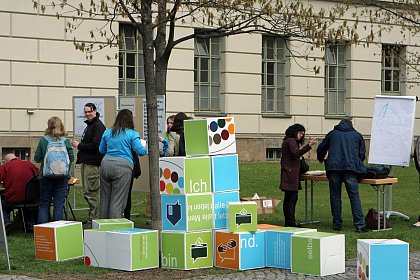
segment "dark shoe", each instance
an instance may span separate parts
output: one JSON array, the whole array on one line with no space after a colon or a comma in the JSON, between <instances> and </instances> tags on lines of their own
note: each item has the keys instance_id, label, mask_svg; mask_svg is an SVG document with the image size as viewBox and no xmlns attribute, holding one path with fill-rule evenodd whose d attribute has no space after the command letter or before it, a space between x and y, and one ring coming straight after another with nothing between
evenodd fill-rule
<instances>
[{"instance_id":1,"label":"dark shoe","mask_svg":"<svg viewBox=\"0 0 420 280\"><path fill-rule=\"evenodd\" d=\"M333 231L342 231L342 227L333 227Z\"/></svg>"},{"instance_id":2,"label":"dark shoe","mask_svg":"<svg viewBox=\"0 0 420 280\"><path fill-rule=\"evenodd\" d=\"M5 225L5 230L7 235L9 235L10 231L11 233L12 227L12 223L8 223L6 224Z\"/></svg>"},{"instance_id":3,"label":"dark shoe","mask_svg":"<svg viewBox=\"0 0 420 280\"><path fill-rule=\"evenodd\" d=\"M88 221L83 225L83 229L91 229L92 227L92 221Z\"/></svg>"},{"instance_id":4,"label":"dark shoe","mask_svg":"<svg viewBox=\"0 0 420 280\"><path fill-rule=\"evenodd\" d=\"M362 228L356 228L356 232L359 233L365 233L371 231L365 227L360 227Z\"/></svg>"}]
</instances>

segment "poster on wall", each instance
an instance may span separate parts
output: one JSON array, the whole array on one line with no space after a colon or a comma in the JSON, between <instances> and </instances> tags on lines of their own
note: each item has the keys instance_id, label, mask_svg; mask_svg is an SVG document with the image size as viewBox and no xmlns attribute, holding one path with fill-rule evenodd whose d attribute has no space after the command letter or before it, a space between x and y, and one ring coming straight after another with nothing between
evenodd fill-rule
<instances>
[{"instance_id":1,"label":"poster on wall","mask_svg":"<svg viewBox=\"0 0 420 280\"><path fill-rule=\"evenodd\" d=\"M105 115L104 104L105 106L104 98L92 97L87 96L85 97L74 97L73 100L74 123L74 135L77 136L82 136L84 130L86 126L87 125L83 122L86 120L84 113L84 105L89 102L95 104L97 111L100 115L100 119L104 124L105 122Z\"/></svg>"},{"instance_id":2,"label":"poster on wall","mask_svg":"<svg viewBox=\"0 0 420 280\"><path fill-rule=\"evenodd\" d=\"M409 166L412 141L413 141L413 133L415 116L416 100L416 96L375 96L374 105L374 112L372 122L371 137L368 162L371 164L382 164L396 166Z\"/></svg>"},{"instance_id":3,"label":"poster on wall","mask_svg":"<svg viewBox=\"0 0 420 280\"><path fill-rule=\"evenodd\" d=\"M134 119L136 116L136 100L133 96L132 98L124 97L125 98L120 98L120 103L119 110L126 109L130 110L132 112Z\"/></svg>"},{"instance_id":4,"label":"poster on wall","mask_svg":"<svg viewBox=\"0 0 420 280\"><path fill-rule=\"evenodd\" d=\"M163 96L159 96L157 97L158 117L158 135L163 137L166 130L166 122L165 97ZM147 127L148 127L147 122L147 109L146 100L144 97L143 102L143 123L142 138L146 141L148 140L148 136Z\"/></svg>"}]
</instances>

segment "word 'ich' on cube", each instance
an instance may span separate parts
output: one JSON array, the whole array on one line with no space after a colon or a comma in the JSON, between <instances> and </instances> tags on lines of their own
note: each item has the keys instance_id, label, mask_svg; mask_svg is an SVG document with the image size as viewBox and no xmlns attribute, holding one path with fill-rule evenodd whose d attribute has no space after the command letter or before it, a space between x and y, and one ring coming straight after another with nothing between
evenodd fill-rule
<instances>
[{"instance_id":1,"label":"word 'ich' on cube","mask_svg":"<svg viewBox=\"0 0 420 280\"><path fill-rule=\"evenodd\" d=\"M114 219L93 219L92 222L92 228L94 229L107 230L114 230L121 229L134 228L134 223L131 221L127 219L123 218L116 218Z\"/></svg>"},{"instance_id":2,"label":"word 'ich' on cube","mask_svg":"<svg viewBox=\"0 0 420 280\"><path fill-rule=\"evenodd\" d=\"M212 192L239 191L240 187L239 182L239 177L238 154L234 154L230 155L211 156L212 176Z\"/></svg>"},{"instance_id":3,"label":"word 'ich' on cube","mask_svg":"<svg viewBox=\"0 0 420 280\"><path fill-rule=\"evenodd\" d=\"M185 195L161 195L162 230L185 231L204 230L213 228L213 196L210 192L209 194Z\"/></svg>"},{"instance_id":4,"label":"word 'ich' on cube","mask_svg":"<svg viewBox=\"0 0 420 280\"><path fill-rule=\"evenodd\" d=\"M214 193L213 196L214 218L214 228L218 229L227 228L227 218L228 212L229 202L239 202L239 193L238 191L235 191L231 192L224 192Z\"/></svg>"},{"instance_id":5,"label":"word 'ich' on cube","mask_svg":"<svg viewBox=\"0 0 420 280\"><path fill-rule=\"evenodd\" d=\"M39 259L57 261L79 258L84 256L83 247L83 231L81 222L69 221L56 221L54 222L39 224L34 226L35 254L36 258Z\"/></svg>"},{"instance_id":6,"label":"word 'ich' on cube","mask_svg":"<svg viewBox=\"0 0 420 280\"><path fill-rule=\"evenodd\" d=\"M257 231L257 204L254 202L229 202L228 213L228 218L227 222L229 231L232 232L253 232Z\"/></svg>"},{"instance_id":7,"label":"word 'ich' on cube","mask_svg":"<svg viewBox=\"0 0 420 280\"><path fill-rule=\"evenodd\" d=\"M202 155L215 155L236 153L236 143L234 117L226 117L224 118L214 118L190 120L184 121L184 129L186 153L187 156Z\"/></svg>"},{"instance_id":8,"label":"word 'ich' on cube","mask_svg":"<svg viewBox=\"0 0 420 280\"><path fill-rule=\"evenodd\" d=\"M266 230L266 267L282 268L291 269L291 236L294 234L299 234L311 232L316 232L316 229L299 228L289 227L284 227L280 228L274 228Z\"/></svg>"},{"instance_id":9,"label":"word 'ich' on cube","mask_svg":"<svg viewBox=\"0 0 420 280\"><path fill-rule=\"evenodd\" d=\"M295 273L300 273L312 275L323 276L341 273L345 273L345 238L344 234L337 234L321 232L309 232L311 233L296 234L292 235L292 252L291 271Z\"/></svg>"},{"instance_id":10,"label":"word 'ich' on cube","mask_svg":"<svg viewBox=\"0 0 420 280\"><path fill-rule=\"evenodd\" d=\"M211 230L207 231L185 232L161 231L161 264L162 268L178 269L182 269L186 270L213 267L213 234Z\"/></svg>"},{"instance_id":11,"label":"word 'ich' on cube","mask_svg":"<svg viewBox=\"0 0 420 280\"><path fill-rule=\"evenodd\" d=\"M124 229L108 231L98 230L85 230L84 235L85 257L85 264L90 266L115 269L129 271L133 271L159 267L159 256L158 231L154 230L131 228L133 229Z\"/></svg>"},{"instance_id":12,"label":"word 'ich' on cube","mask_svg":"<svg viewBox=\"0 0 420 280\"><path fill-rule=\"evenodd\" d=\"M175 194L188 194L211 193L211 168L210 157L195 157L191 158L183 157L164 157L159 159L160 175L160 193L166 195Z\"/></svg>"},{"instance_id":13,"label":"word 'ich' on cube","mask_svg":"<svg viewBox=\"0 0 420 280\"><path fill-rule=\"evenodd\" d=\"M397 239L357 239L357 279L370 280L389 280L394 279L405 280L409 280L409 244Z\"/></svg>"},{"instance_id":14,"label":"word 'ich' on cube","mask_svg":"<svg viewBox=\"0 0 420 280\"><path fill-rule=\"evenodd\" d=\"M215 266L220 267L241 270L253 269L265 267L265 231L259 231L254 233L248 232L232 233L225 230L215 230Z\"/></svg>"}]
</instances>

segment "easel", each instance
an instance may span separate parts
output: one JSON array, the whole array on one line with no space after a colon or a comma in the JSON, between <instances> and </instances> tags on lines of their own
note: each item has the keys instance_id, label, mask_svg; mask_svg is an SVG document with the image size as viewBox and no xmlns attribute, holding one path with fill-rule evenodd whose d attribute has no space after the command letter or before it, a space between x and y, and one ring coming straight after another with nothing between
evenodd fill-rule
<instances>
[{"instance_id":1,"label":"easel","mask_svg":"<svg viewBox=\"0 0 420 280\"><path fill-rule=\"evenodd\" d=\"M386 211L386 218L388 219L392 216L396 216L406 220L409 220L409 216L406 215L402 213L395 211L392 210L392 184L388 186L387 185L388 201L388 209L390 209ZM392 177L393 175L393 173L392 166L389 166L390 170L390 172L389 176Z\"/></svg>"},{"instance_id":2,"label":"easel","mask_svg":"<svg viewBox=\"0 0 420 280\"><path fill-rule=\"evenodd\" d=\"M4 220L2 206L1 199L0 202L0 215L1 221L0 226L1 224L0 235L0 247L3 247L5 252L5 256L7 261L7 269L10 270L11 270L10 265L10 260L8 251L8 247L7 236L6 234Z\"/></svg>"}]
</instances>

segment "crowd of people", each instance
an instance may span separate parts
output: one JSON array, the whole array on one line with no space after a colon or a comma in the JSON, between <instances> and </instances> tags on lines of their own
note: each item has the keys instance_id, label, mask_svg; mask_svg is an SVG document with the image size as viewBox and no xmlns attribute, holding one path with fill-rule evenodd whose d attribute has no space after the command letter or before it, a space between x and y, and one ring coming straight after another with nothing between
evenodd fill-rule
<instances>
[{"instance_id":1,"label":"crowd of people","mask_svg":"<svg viewBox=\"0 0 420 280\"><path fill-rule=\"evenodd\" d=\"M0 183L4 183L5 191L2 198L5 226L7 231L11 229L10 213L16 203L22 202L25 198L26 183L35 176L39 175L40 196L38 213L27 213L26 228L31 228L34 224L63 219L63 211L68 189L69 170L74 158L73 147L78 150L76 163L81 164L81 176L84 196L89 206L89 213L84 228L91 228L93 218L130 218L131 204L131 194L134 178L138 178L141 173L139 157L148 154L147 149L142 144L139 133L135 130L132 111L126 109L120 110L112 127L107 129L100 119L100 115L94 103L87 103L84 108L86 126L80 141L70 140L60 117L53 117L48 120L44 136L40 139L33 159L40 164L40 170L31 162L18 159L14 154L6 154L4 164L0 166ZM357 232L367 232L357 185L367 172L364 163L366 150L363 136L355 130L351 121L344 118L329 132L318 146L316 152L318 161L325 163L326 174L329 184L331 213L333 230L341 231L343 226L342 216L341 189L344 183L350 202L354 225ZM280 188L284 193L283 207L284 225L290 227L299 227L295 217L295 211L298 198L298 192L301 188L300 179L303 155L309 152L317 143L317 139L309 139L305 145L305 126L295 123L286 129L282 147L280 179ZM163 137L158 137L162 143L161 156L185 156L184 121L190 119L184 112L167 117L167 129ZM52 217L50 211L51 202L53 206Z\"/></svg>"},{"instance_id":2,"label":"crowd of people","mask_svg":"<svg viewBox=\"0 0 420 280\"><path fill-rule=\"evenodd\" d=\"M39 209L33 213L29 212L25 214L26 229L31 229L34 224L63 219L64 205L68 190L68 181L70 174L70 168L75 158L73 149L77 149L76 163L80 164L81 176L84 197L89 207L88 219L84 224L84 228L92 228L92 219L105 218L130 218L131 210L131 193L134 179L139 177L141 173L139 157L148 154L147 149L143 145L139 134L135 129L132 111L126 109L120 110L112 127L107 129L100 119L100 115L94 103L86 103L84 107L85 127L80 141L68 139L68 134L61 119L57 117L53 117L48 120L44 136L40 138L34 157L35 161L40 164L40 168L29 161L22 160L11 154L5 155L5 163L0 166L0 181L5 187L2 202L6 232L10 232L12 225L10 214L17 204L21 204L25 199L25 190L29 180L36 178L39 182ZM161 156L180 156L185 155L185 142L183 134L183 121L190 118L184 113L180 113L167 117L167 130L163 137L158 137L162 143ZM52 216L50 210L53 203Z\"/></svg>"}]
</instances>

